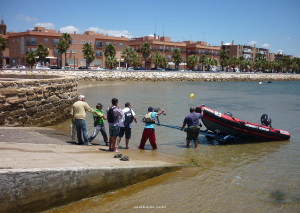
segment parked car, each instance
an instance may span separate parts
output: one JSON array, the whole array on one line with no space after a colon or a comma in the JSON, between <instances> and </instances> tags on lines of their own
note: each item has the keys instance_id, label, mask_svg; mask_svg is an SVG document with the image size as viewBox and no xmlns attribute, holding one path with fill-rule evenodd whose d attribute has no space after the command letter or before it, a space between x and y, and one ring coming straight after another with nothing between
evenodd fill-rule
<instances>
[{"instance_id":1,"label":"parked car","mask_svg":"<svg viewBox=\"0 0 300 213\"><path fill-rule=\"evenodd\" d=\"M66 70L70 70L73 69L69 66L65 66L60 69Z\"/></svg>"},{"instance_id":2,"label":"parked car","mask_svg":"<svg viewBox=\"0 0 300 213\"><path fill-rule=\"evenodd\" d=\"M139 67L134 70L148 70L144 67Z\"/></svg>"},{"instance_id":3,"label":"parked car","mask_svg":"<svg viewBox=\"0 0 300 213\"><path fill-rule=\"evenodd\" d=\"M49 69L60 69L60 67L58 66L53 65L49 67L51 68Z\"/></svg>"},{"instance_id":4,"label":"parked car","mask_svg":"<svg viewBox=\"0 0 300 213\"><path fill-rule=\"evenodd\" d=\"M89 69L89 67L85 66L82 66L78 67L78 69Z\"/></svg>"},{"instance_id":5,"label":"parked car","mask_svg":"<svg viewBox=\"0 0 300 213\"><path fill-rule=\"evenodd\" d=\"M124 67L117 67L116 70L126 70L126 68Z\"/></svg>"},{"instance_id":6,"label":"parked car","mask_svg":"<svg viewBox=\"0 0 300 213\"><path fill-rule=\"evenodd\" d=\"M98 67L94 70L102 70L103 71L108 69L102 67Z\"/></svg>"},{"instance_id":7,"label":"parked car","mask_svg":"<svg viewBox=\"0 0 300 213\"><path fill-rule=\"evenodd\" d=\"M18 65L11 68L12 69L25 69L27 68L23 65Z\"/></svg>"},{"instance_id":8,"label":"parked car","mask_svg":"<svg viewBox=\"0 0 300 213\"><path fill-rule=\"evenodd\" d=\"M49 67L37 64L35 65L35 69L51 69Z\"/></svg>"},{"instance_id":9,"label":"parked car","mask_svg":"<svg viewBox=\"0 0 300 213\"><path fill-rule=\"evenodd\" d=\"M134 67L128 67L127 70L134 70Z\"/></svg>"}]
</instances>

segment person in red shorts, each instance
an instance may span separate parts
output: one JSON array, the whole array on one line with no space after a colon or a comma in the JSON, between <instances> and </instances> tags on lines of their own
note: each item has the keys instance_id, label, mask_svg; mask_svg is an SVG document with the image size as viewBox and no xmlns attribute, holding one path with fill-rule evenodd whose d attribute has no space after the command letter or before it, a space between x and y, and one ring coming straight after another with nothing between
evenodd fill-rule
<instances>
[{"instance_id":1,"label":"person in red shorts","mask_svg":"<svg viewBox=\"0 0 300 213\"><path fill-rule=\"evenodd\" d=\"M149 139L151 145L153 150L157 149L156 139L155 134L155 130L154 126L156 117L157 117L164 113L164 111L163 109L158 111L159 112L154 112L154 111L153 107L149 107L148 110L148 112L145 117L145 125L141 140L138 149L144 149L145 144L148 139Z\"/></svg>"}]
</instances>

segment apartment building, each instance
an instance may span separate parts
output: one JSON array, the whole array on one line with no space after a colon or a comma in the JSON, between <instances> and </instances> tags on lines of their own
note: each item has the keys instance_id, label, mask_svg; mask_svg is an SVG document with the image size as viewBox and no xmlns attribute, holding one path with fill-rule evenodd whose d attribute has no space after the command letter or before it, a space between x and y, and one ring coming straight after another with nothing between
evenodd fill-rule
<instances>
[{"instance_id":1,"label":"apartment building","mask_svg":"<svg viewBox=\"0 0 300 213\"><path fill-rule=\"evenodd\" d=\"M220 61L220 53L221 47L219 46L212 46L207 43L208 42L202 41L196 41L198 42L190 41L185 41L186 45L186 47L187 53L186 51L187 56L194 55L198 57L202 56L200 55L205 55L207 59L208 58L216 59L218 62L219 65ZM204 69L200 67L200 64L197 69L200 70Z\"/></svg>"},{"instance_id":2,"label":"apartment building","mask_svg":"<svg viewBox=\"0 0 300 213\"><path fill-rule=\"evenodd\" d=\"M6 30L7 28L5 23L2 17L0 24L0 37L2 37L7 40L8 39ZM1 61L2 59L2 64L4 65L9 64L9 48L7 48L3 51L2 58L0 58Z\"/></svg>"},{"instance_id":3,"label":"apartment building","mask_svg":"<svg viewBox=\"0 0 300 213\"><path fill-rule=\"evenodd\" d=\"M259 48L255 46L257 45L250 46L252 45L246 45L234 44L234 41L230 42L232 43L221 43L221 49L227 51L230 58L234 56L239 58L239 57L243 56L246 59L253 60L251 61L255 60L256 57L258 53L260 53L262 57L269 61L272 61L273 59L273 55L271 54L270 53L268 49L264 48Z\"/></svg>"},{"instance_id":4,"label":"apartment building","mask_svg":"<svg viewBox=\"0 0 300 213\"><path fill-rule=\"evenodd\" d=\"M121 37L116 37L106 36L102 34L96 33L92 31L87 31L82 34L78 34L74 33L70 35L72 39L72 43L67 51L66 58L61 56L56 48L62 33L56 31L51 29L47 29L42 27L35 27L34 30L24 32L14 33L7 33L8 37L10 53L9 52L10 64L13 66L19 64L26 64L26 54L37 49L38 44L44 44L49 50L49 54L46 60L46 65L64 65L66 60L67 64L73 67L86 66L86 61L82 52L82 48L84 43L90 43L94 48L96 53L96 57L90 66L105 66L104 48L109 44L114 44L116 51L116 56L119 60L121 57L121 53L125 48L129 38Z\"/></svg>"},{"instance_id":5,"label":"apartment building","mask_svg":"<svg viewBox=\"0 0 300 213\"><path fill-rule=\"evenodd\" d=\"M142 59L142 65L146 68L150 68L154 67L154 64L151 64L151 56L147 57L149 58L144 59L141 52L141 48L144 43L149 43L149 44L151 48L151 54L153 54L157 52L159 52L166 58L168 63L168 67L175 67L175 65L172 58L172 54L174 49L179 49L184 62L180 64L180 69L184 69L186 58L186 43L184 42L173 42L170 37L162 37L154 35L155 36L149 36L134 38L129 40L128 46L132 47L133 49L137 51Z\"/></svg>"}]
</instances>

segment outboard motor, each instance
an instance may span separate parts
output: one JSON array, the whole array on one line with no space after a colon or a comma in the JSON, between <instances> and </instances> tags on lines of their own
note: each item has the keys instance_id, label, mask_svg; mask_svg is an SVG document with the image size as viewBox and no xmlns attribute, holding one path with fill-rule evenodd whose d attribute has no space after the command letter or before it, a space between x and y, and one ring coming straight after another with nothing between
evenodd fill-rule
<instances>
[{"instance_id":1,"label":"outboard motor","mask_svg":"<svg viewBox=\"0 0 300 213\"><path fill-rule=\"evenodd\" d=\"M261 117L261 124L265 126L272 127L271 124L271 116L270 118L267 114L263 114Z\"/></svg>"}]
</instances>

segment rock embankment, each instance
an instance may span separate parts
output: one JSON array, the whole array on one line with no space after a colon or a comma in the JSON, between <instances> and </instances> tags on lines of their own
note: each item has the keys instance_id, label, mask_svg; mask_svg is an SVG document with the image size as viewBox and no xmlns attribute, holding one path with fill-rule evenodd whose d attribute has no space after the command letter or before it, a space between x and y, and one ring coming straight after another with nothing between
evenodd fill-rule
<instances>
[{"instance_id":1,"label":"rock embankment","mask_svg":"<svg viewBox=\"0 0 300 213\"><path fill-rule=\"evenodd\" d=\"M69 113L69 108L77 96L77 87L78 83L76 78L69 77L64 79L60 77L47 75L46 76L40 75L34 75L29 78L29 76L17 75L5 75L0 73L0 125L9 126L45 126L50 125L66 117Z\"/></svg>"},{"instance_id":2,"label":"rock embankment","mask_svg":"<svg viewBox=\"0 0 300 213\"><path fill-rule=\"evenodd\" d=\"M88 71L79 71L77 70L73 71L51 70L42 70L38 71L24 70L4 70L3 73L10 74L14 74L14 73L31 75L34 74L44 75L51 74L49 75L70 76L75 77L81 80L109 81L124 81L128 80L133 81L287 81L300 80L300 74L289 74L267 73L230 73L220 72L214 73L192 72L168 72L146 71L96 71L92 70Z\"/></svg>"}]
</instances>

